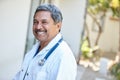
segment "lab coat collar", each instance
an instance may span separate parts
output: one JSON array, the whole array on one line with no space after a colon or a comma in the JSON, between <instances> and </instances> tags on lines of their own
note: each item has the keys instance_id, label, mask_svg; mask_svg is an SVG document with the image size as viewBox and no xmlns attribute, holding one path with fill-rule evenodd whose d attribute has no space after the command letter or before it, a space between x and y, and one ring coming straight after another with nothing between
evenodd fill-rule
<instances>
[{"instance_id":1,"label":"lab coat collar","mask_svg":"<svg viewBox=\"0 0 120 80\"><path fill-rule=\"evenodd\" d=\"M47 46L43 48L40 52L47 51L49 51L59 40L59 39L63 38L62 37L61 33L58 33L55 38L54 38L49 42ZM37 55L41 55L45 53L40 53Z\"/></svg>"}]
</instances>

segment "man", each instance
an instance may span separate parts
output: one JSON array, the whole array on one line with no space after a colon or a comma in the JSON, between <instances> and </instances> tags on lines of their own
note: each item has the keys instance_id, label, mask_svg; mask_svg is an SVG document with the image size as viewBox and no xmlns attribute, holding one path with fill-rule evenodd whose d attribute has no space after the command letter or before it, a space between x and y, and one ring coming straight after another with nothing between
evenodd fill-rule
<instances>
[{"instance_id":1,"label":"man","mask_svg":"<svg viewBox=\"0 0 120 80\"><path fill-rule=\"evenodd\" d=\"M33 26L33 33L36 38L39 41L33 47L31 51L26 54L20 71L18 72L13 80L75 80L77 71L77 67L75 59L71 50L65 41L64 42L62 36L60 32L62 24L62 15L60 11L55 5L51 4L41 4L36 10L34 15Z\"/></svg>"}]
</instances>

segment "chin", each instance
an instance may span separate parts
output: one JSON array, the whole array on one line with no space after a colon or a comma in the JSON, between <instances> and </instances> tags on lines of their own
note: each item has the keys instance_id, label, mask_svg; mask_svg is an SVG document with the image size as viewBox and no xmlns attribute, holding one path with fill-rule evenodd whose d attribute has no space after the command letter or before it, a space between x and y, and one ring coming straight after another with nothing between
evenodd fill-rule
<instances>
[{"instance_id":1,"label":"chin","mask_svg":"<svg viewBox=\"0 0 120 80\"><path fill-rule=\"evenodd\" d=\"M46 41L46 39L40 38L36 40L38 40L38 41L42 42Z\"/></svg>"}]
</instances>

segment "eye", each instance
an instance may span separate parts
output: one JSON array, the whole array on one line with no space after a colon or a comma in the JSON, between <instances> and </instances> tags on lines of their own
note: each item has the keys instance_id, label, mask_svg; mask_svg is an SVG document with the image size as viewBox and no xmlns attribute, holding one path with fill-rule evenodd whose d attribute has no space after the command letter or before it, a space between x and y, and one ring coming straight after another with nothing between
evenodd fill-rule
<instances>
[{"instance_id":1,"label":"eye","mask_svg":"<svg viewBox=\"0 0 120 80\"><path fill-rule=\"evenodd\" d=\"M48 21L44 20L42 22L43 26L44 25L48 24Z\"/></svg>"},{"instance_id":2,"label":"eye","mask_svg":"<svg viewBox=\"0 0 120 80\"><path fill-rule=\"evenodd\" d=\"M33 23L33 25L38 24L38 21L34 20Z\"/></svg>"}]
</instances>

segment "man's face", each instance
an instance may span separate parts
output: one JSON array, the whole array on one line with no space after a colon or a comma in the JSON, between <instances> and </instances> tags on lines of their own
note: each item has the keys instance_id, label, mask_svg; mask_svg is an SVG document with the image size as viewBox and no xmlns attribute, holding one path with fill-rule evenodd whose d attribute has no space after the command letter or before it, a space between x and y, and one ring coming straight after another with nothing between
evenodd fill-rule
<instances>
[{"instance_id":1,"label":"man's face","mask_svg":"<svg viewBox=\"0 0 120 80\"><path fill-rule=\"evenodd\" d=\"M33 33L36 38L40 41L44 43L49 43L49 41L50 41L58 34L61 27L61 23L57 23L55 24L51 16L51 13L47 11L39 11L34 15L33 28Z\"/></svg>"}]
</instances>

